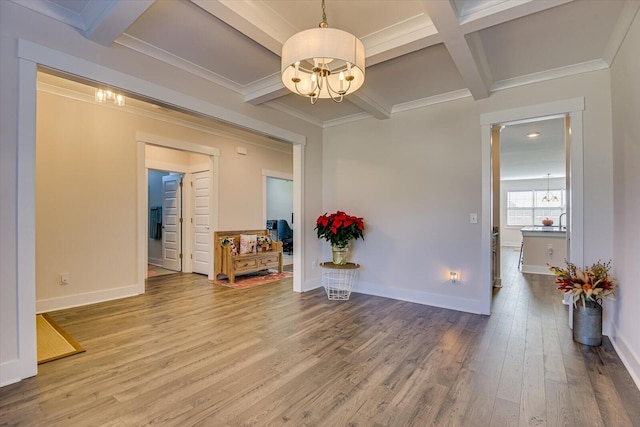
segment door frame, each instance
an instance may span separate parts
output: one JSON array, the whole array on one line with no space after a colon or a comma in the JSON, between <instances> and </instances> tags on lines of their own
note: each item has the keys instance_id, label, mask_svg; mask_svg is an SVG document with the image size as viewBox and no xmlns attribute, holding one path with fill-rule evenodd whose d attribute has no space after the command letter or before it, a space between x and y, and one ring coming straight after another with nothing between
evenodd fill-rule
<instances>
[{"instance_id":1,"label":"door frame","mask_svg":"<svg viewBox=\"0 0 640 427\"><path fill-rule=\"evenodd\" d=\"M569 196L571 209L568 214L570 217L567 222L571 238L569 242L568 253L571 257L570 261L579 265L583 265L584 251L584 201L583 114L585 106L584 97L575 98L481 114L480 119L482 142L482 192L481 251L481 277L482 289L481 300L482 314L491 314L493 287L493 281L491 271L492 194L492 168L491 131L492 125L497 124L557 115L565 115L570 117L570 140L568 168L567 172L568 176Z\"/></svg>"},{"instance_id":2,"label":"door frame","mask_svg":"<svg viewBox=\"0 0 640 427\"><path fill-rule=\"evenodd\" d=\"M272 178L292 181L293 185L293 193L294 199L292 208L292 212L295 212L295 182L293 174L277 171L265 169L262 169L262 197L263 201L262 218L262 224L266 226L267 216L267 184L268 178ZM293 258L294 270L293 269L294 280L297 273L296 264L300 262L296 252L295 238L294 237L293 252ZM292 220L291 227L293 231L295 225ZM297 234L294 230L294 236Z\"/></svg>"},{"instance_id":3,"label":"door frame","mask_svg":"<svg viewBox=\"0 0 640 427\"><path fill-rule=\"evenodd\" d=\"M191 173L204 170L201 166L196 165L195 170L191 168L181 168L171 164L167 164L151 160L146 161L145 150L147 145L207 155L207 169L210 174L209 180L210 192L209 221L211 233L218 228L219 189L217 184L219 180L219 149L142 132L138 132L136 136L137 144L137 157L138 199L138 233L139 251L141 245L144 253L139 253L138 278L139 283L144 283L147 275L148 246L147 242L148 236L148 170L153 169L186 174L182 180L188 185L183 186L183 218L190 217L192 192L191 186L187 183L191 182ZM187 232L183 227L182 234L182 253L187 248L191 249L191 228ZM192 267L189 257L183 256L182 272L192 272ZM213 281L213 265L210 266L208 279ZM213 263L213 257L211 257L211 264ZM190 201L185 204L184 200Z\"/></svg>"},{"instance_id":4,"label":"door frame","mask_svg":"<svg viewBox=\"0 0 640 427\"><path fill-rule=\"evenodd\" d=\"M272 178L285 180L294 182L294 178L293 174L277 171L265 169L262 169L262 188L263 204L262 215L263 219L263 223L266 224L267 219L267 182L268 178ZM293 222L291 223L292 227L293 227Z\"/></svg>"}]
</instances>

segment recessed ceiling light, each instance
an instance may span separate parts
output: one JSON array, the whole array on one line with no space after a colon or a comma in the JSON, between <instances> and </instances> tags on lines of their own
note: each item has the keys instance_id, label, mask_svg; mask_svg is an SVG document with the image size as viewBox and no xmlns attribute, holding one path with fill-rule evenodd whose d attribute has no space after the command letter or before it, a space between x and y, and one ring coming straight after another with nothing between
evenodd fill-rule
<instances>
[{"instance_id":1,"label":"recessed ceiling light","mask_svg":"<svg viewBox=\"0 0 640 427\"><path fill-rule=\"evenodd\" d=\"M525 135L529 138L535 138L539 136L540 134L540 132L530 132Z\"/></svg>"}]
</instances>

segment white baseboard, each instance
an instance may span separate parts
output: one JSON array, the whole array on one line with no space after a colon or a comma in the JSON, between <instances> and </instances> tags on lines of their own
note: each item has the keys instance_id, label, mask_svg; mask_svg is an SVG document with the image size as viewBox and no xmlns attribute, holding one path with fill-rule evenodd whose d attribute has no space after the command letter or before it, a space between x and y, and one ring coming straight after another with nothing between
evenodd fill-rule
<instances>
[{"instance_id":1,"label":"white baseboard","mask_svg":"<svg viewBox=\"0 0 640 427\"><path fill-rule=\"evenodd\" d=\"M79 294L40 300L36 301L36 313L42 313L80 306L118 299L138 295L144 293L145 289L144 284L140 285L133 284L129 286Z\"/></svg>"},{"instance_id":2,"label":"white baseboard","mask_svg":"<svg viewBox=\"0 0 640 427\"><path fill-rule=\"evenodd\" d=\"M163 265L163 259L151 258L152 257L148 258L148 264L154 265L160 267L164 266Z\"/></svg>"},{"instance_id":3,"label":"white baseboard","mask_svg":"<svg viewBox=\"0 0 640 427\"><path fill-rule=\"evenodd\" d=\"M359 283L354 287L353 292L416 303L448 309L476 314L482 314L480 301L446 295L437 294L421 291L403 288L393 288L380 285L376 285L364 283Z\"/></svg>"},{"instance_id":4,"label":"white baseboard","mask_svg":"<svg viewBox=\"0 0 640 427\"><path fill-rule=\"evenodd\" d=\"M640 355L636 354L628 345L624 337L620 335L618 331L613 328L614 332L609 337L615 350L635 383L636 387L640 388Z\"/></svg>"},{"instance_id":5,"label":"white baseboard","mask_svg":"<svg viewBox=\"0 0 640 427\"><path fill-rule=\"evenodd\" d=\"M20 381L23 379L37 375L37 363L35 360L31 361L18 359L7 361L0 363L0 388Z\"/></svg>"},{"instance_id":6,"label":"white baseboard","mask_svg":"<svg viewBox=\"0 0 640 427\"><path fill-rule=\"evenodd\" d=\"M351 292L410 302L442 308L478 314L482 314L479 301L468 299L407 289L392 288L380 285L357 283ZM322 287L322 283L321 278L305 281L303 288L303 292L308 291Z\"/></svg>"},{"instance_id":7,"label":"white baseboard","mask_svg":"<svg viewBox=\"0 0 640 427\"><path fill-rule=\"evenodd\" d=\"M502 242L501 240L501 247L516 248L520 248L521 246L521 242Z\"/></svg>"},{"instance_id":8,"label":"white baseboard","mask_svg":"<svg viewBox=\"0 0 640 427\"><path fill-rule=\"evenodd\" d=\"M540 274L549 275L555 275L548 269L549 268L544 266L530 265L523 264L522 266L522 270L520 270L524 273Z\"/></svg>"},{"instance_id":9,"label":"white baseboard","mask_svg":"<svg viewBox=\"0 0 640 427\"><path fill-rule=\"evenodd\" d=\"M321 279L322 278L316 278L314 279L308 280L303 283L302 288L302 292L312 291L310 290L316 289L322 286Z\"/></svg>"}]
</instances>

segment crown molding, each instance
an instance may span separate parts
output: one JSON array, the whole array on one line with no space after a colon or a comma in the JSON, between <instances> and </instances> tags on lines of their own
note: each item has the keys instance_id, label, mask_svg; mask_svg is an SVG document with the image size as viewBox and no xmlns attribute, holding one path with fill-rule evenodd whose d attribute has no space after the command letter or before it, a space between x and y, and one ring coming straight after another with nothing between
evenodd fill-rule
<instances>
[{"instance_id":1,"label":"crown molding","mask_svg":"<svg viewBox=\"0 0 640 427\"><path fill-rule=\"evenodd\" d=\"M244 91L244 102L254 105L258 105L272 100L285 95L291 93L282 83L281 74L278 72L262 79L247 86Z\"/></svg>"},{"instance_id":2,"label":"crown molding","mask_svg":"<svg viewBox=\"0 0 640 427\"><path fill-rule=\"evenodd\" d=\"M318 127L323 127L324 122L312 116L303 113L296 109L277 101L272 101L262 104L279 111L280 111Z\"/></svg>"},{"instance_id":3,"label":"crown molding","mask_svg":"<svg viewBox=\"0 0 640 427\"><path fill-rule=\"evenodd\" d=\"M640 8L640 3L636 0L627 0L622 10L609 39L603 55L603 59L610 67L613 62Z\"/></svg>"},{"instance_id":4,"label":"crown molding","mask_svg":"<svg viewBox=\"0 0 640 427\"><path fill-rule=\"evenodd\" d=\"M360 38L365 46L366 58L372 57L402 48L409 44L431 38L430 44L432 45L440 42L439 38L433 39L433 36L438 36L438 31L429 17L425 14L420 14L365 36ZM383 56L388 57L388 55Z\"/></svg>"},{"instance_id":5,"label":"crown molding","mask_svg":"<svg viewBox=\"0 0 640 427\"><path fill-rule=\"evenodd\" d=\"M609 65L602 59L595 60L545 71L534 73L527 75L499 81L495 82L491 88L491 92L517 87L550 80L600 70L609 68Z\"/></svg>"},{"instance_id":6,"label":"crown molding","mask_svg":"<svg viewBox=\"0 0 640 427\"><path fill-rule=\"evenodd\" d=\"M182 119L172 117L158 111L158 113L127 105L121 107L114 104L104 103L99 107L120 111L182 127L223 138L256 146L287 154L291 154L292 150L283 149L273 146L268 143L262 143L227 132L221 131L214 128L187 121ZM42 82L37 82L37 89L38 91L90 104L96 104L94 97L79 92ZM276 141L279 143L286 143L281 141Z\"/></svg>"},{"instance_id":7,"label":"crown molding","mask_svg":"<svg viewBox=\"0 0 640 427\"><path fill-rule=\"evenodd\" d=\"M323 128L327 128L341 125L358 121L371 118L375 116L365 112L361 112L363 113L359 113L330 120L325 121L323 124Z\"/></svg>"},{"instance_id":8,"label":"crown molding","mask_svg":"<svg viewBox=\"0 0 640 427\"><path fill-rule=\"evenodd\" d=\"M115 43L162 62L183 70L189 73L197 76L242 95L243 90L242 86L228 79L191 62L181 58L171 53L143 41L126 33L124 33L114 41Z\"/></svg>"},{"instance_id":9,"label":"crown molding","mask_svg":"<svg viewBox=\"0 0 640 427\"><path fill-rule=\"evenodd\" d=\"M473 96L468 89L462 89L460 90L454 91L442 94L420 99L399 104L394 105L392 109L393 114L420 108L437 104L456 100Z\"/></svg>"}]
</instances>

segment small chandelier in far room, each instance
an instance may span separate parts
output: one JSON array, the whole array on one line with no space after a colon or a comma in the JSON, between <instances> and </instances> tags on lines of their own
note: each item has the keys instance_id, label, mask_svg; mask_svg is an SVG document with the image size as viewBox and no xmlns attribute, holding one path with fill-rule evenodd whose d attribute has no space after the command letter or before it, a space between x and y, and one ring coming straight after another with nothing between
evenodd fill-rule
<instances>
[{"instance_id":1,"label":"small chandelier in far room","mask_svg":"<svg viewBox=\"0 0 640 427\"><path fill-rule=\"evenodd\" d=\"M125 106L125 99L124 95L118 94L108 89L105 90L101 89L96 89L95 94L95 101L99 103L104 103L108 101L113 103L118 106Z\"/></svg>"},{"instance_id":2,"label":"small chandelier in far room","mask_svg":"<svg viewBox=\"0 0 640 427\"><path fill-rule=\"evenodd\" d=\"M557 196L553 195L553 197L551 197L550 192L550 187L549 183L550 179L550 175L551 174L547 173L547 191L546 195L542 198L542 202L558 202L559 200Z\"/></svg>"},{"instance_id":3,"label":"small chandelier in far room","mask_svg":"<svg viewBox=\"0 0 640 427\"><path fill-rule=\"evenodd\" d=\"M365 74L365 52L363 43L356 36L341 30L328 28L325 10L325 1L322 0L322 19L318 28L306 30L298 33L289 38L283 45L281 67L283 84L294 93L310 98L312 104L316 103L319 98L330 98L336 102L342 102L344 95L354 92L363 85Z\"/></svg>"}]
</instances>

